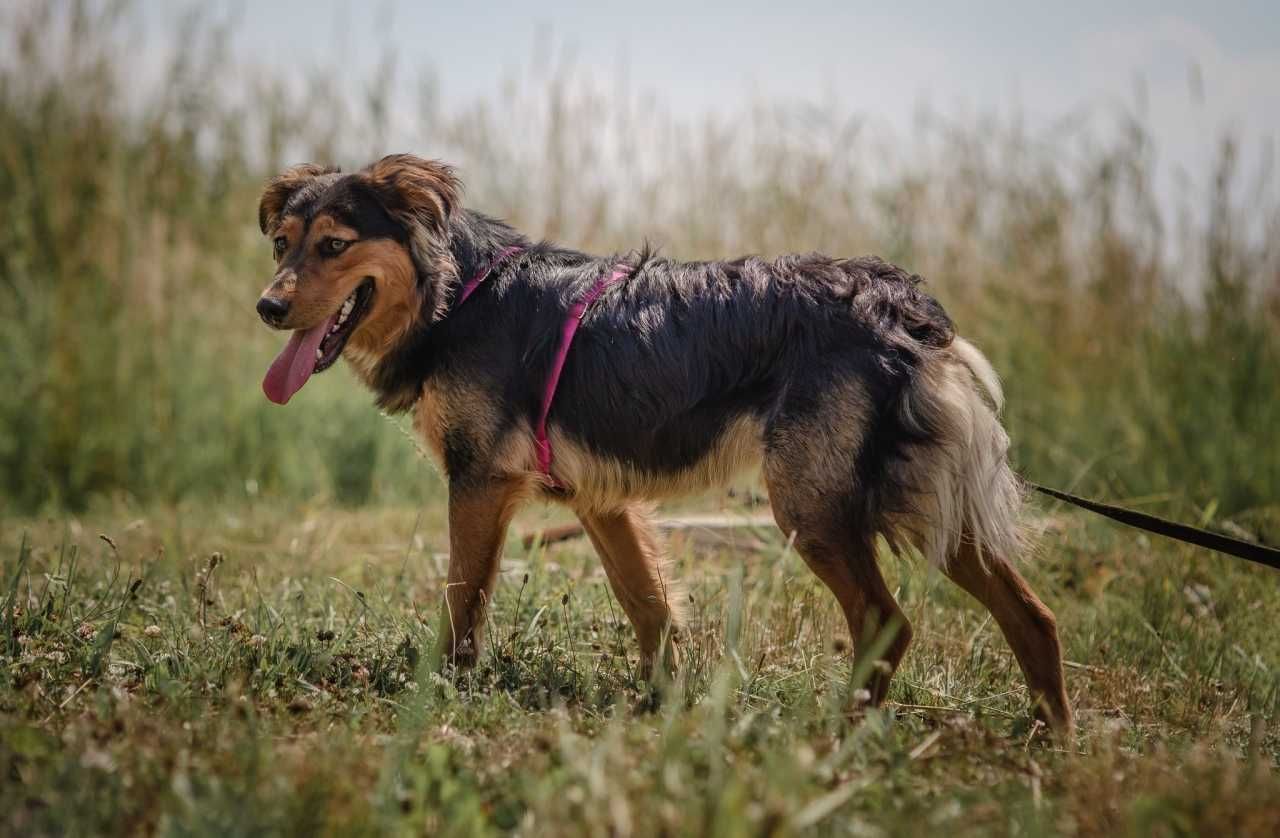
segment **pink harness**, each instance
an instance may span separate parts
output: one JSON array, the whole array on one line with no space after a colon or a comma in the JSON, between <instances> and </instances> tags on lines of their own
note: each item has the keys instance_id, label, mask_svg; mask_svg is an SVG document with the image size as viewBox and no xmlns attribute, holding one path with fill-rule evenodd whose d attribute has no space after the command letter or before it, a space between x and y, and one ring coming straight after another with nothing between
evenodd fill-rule
<instances>
[{"instance_id":1,"label":"pink harness","mask_svg":"<svg viewBox=\"0 0 1280 838\"><path fill-rule=\"evenodd\" d=\"M523 248L519 246L509 246L500 252L490 263L475 274L461 289L456 305L460 306L498 266L512 256L522 252Z\"/></svg>"},{"instance_id":2,"label":"pink harness","mask_svg":"<svg viewBox=\"0 0 1280 838\"><path fill-rule=\"evenodd\" d=\"M534 429L534 439L539 471L546 477L553 487L564 488L551 473L553 454L547 431L548 416L573 339L583 318L590 307L610 286L630 275L631 269L624 265L616 265L611 272L600 276L586 294L571 306L562 327L557 351L543 393L538 419ZM502 262L524 249L518 246L511 246L500 252L488 265L478 272L463 286L456 305L461 305Z\"/></svg>"}]
</instances>

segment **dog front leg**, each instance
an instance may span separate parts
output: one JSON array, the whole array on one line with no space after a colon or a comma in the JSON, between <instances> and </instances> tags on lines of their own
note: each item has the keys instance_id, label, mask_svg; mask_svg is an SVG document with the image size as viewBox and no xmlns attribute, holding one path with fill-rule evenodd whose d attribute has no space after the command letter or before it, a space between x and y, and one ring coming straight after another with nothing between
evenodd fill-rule
<instances>
[{"instance_id":1,"label":"dog front leg","mask_svg":"<svg viewBox=\"0 0 1280 838\"><path fill-rule=\"evenodd\" d=\"M483 638L485 611L493 590L508 526L516 507L520 491L517 482L494 480L480 485L470 484L460 488L450 487L449 500L450 560L440 632L441 658L460 667L471 667L477 660Z\"/></svg>"}]
</instances>

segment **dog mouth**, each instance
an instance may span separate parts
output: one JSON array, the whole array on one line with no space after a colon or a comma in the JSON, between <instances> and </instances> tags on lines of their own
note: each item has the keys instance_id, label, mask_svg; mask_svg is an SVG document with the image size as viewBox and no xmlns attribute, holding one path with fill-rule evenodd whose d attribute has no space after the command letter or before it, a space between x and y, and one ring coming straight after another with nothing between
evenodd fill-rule
<instances>
[{"instance_id":1,"label":"dog mouth","mask_svg":"<svg viewBox=\"0 0 1280 838\"><path fill-rule=\"evenodd\" d=\"M367 314L373 293L373 279L366 279L344 302L334 317L330 319L328 330L314 354L316 362L313 373L322 372L334 364L339 358L346 343L363 317Z\"/></svg>"},{"instance_id":2,"label":"dog mouth","mask_svg":"<svg viewBox=\"0 0 1280 838\"><path fill-rule=\"evenodd\" d=\"M370 308L375 287L372 278L368 278L349 295L338 310L322 323L309 329L296 330L268 370L262 384L265 395L276 404L285 404L305 384L312 374L326 370L335 363L340 356L346 343Z\"/></svg>"}]
</instances>

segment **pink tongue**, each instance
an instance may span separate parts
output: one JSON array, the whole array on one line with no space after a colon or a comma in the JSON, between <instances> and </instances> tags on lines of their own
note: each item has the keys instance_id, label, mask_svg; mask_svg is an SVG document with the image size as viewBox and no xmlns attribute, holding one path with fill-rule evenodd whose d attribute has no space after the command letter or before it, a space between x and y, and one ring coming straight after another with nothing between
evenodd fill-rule
<instances>
[{"instance_id":1,"label":"pink tongue","mask_svg":"<svg viewBox=\"0 0 1280 838\"><path fill-rule=\"evenodd\" d=\"M264 393L272 402L283 405L305 384L314 371L317 362L316 352L336 318L336 314L322 324L308 330L295 330L289 341L268 369L262 385Z\"/></svg>"}]
</instances>

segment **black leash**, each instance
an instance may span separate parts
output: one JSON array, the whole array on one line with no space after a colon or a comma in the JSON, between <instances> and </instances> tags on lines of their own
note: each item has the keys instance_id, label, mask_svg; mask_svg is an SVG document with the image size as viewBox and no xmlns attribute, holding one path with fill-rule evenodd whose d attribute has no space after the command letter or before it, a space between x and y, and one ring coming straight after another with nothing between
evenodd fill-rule
<instances>
[{"instance_id":1,"label":"black leash","mask_svg":"<svg viewBox=\"0 0 1280 838\"><path fill-rule=\"evenodd\" d=\"M1102 503L1050 488L1025 480L1027 486L1041 493L1138 529L1240 558L1275 569L1280 570L1280 549L1212 532L1133 510Z\"/></svg>"}]
</instances>

